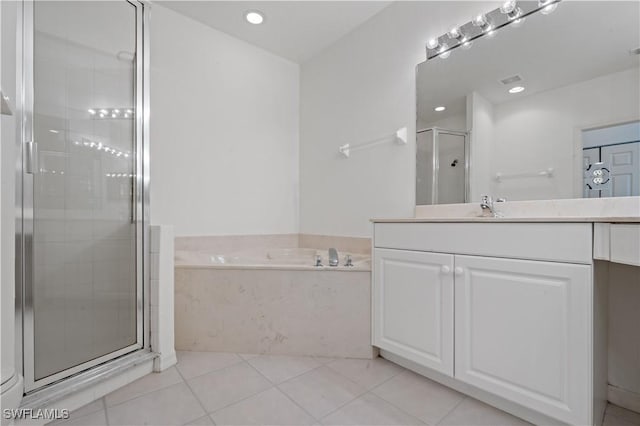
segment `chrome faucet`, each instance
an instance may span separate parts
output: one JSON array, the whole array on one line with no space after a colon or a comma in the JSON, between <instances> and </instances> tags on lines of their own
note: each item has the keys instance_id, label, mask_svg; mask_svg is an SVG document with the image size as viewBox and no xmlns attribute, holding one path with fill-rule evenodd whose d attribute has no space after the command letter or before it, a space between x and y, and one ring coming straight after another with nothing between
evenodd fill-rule
<instances>
[{"instance_id":1,"label":"chrome faucet","mask_svg":"<svg viewBox=\"0 0 640 426\"><path fill-rule=\"evenodd\" d=\"M331 267L335 267L339 265L339 260L337 250L334 248L330 248L329 251L329 266Z\"/></svg>"},{"instance_id":2,"label":"chrome faucet","mask_svg":"<svg viewBox=\"0 0 640 426\"><path fill-rule=\"evenodd\" d=\"M322 261L322 257L320 255L316 255L315 262L315 267L323 267Z\"/></svg>"},{"instance_id":3,"label":"chrome faucet","mask_svg":"<svg viewBox=\"0 0 640 426\"><path fill-rule=\"evenodd\" d=\"M351 255L347 254L345 257L345 261L344 266L347 267L354 267Z\"/></svg>"},{"instance_id":4,"label":"chrome faucet","mask_svg":"<svg viewBox=\"0 0 640 426\"><path fill-rule=\"evenodd\" d=\"M481 198L480 206L484 215L489 212L493 217L503 217L503 215L494 208L494 201L491 196L487 195L483 195ZM495 203L506 202L506 198L496 198Z\"/></svg>"}]
</instances>

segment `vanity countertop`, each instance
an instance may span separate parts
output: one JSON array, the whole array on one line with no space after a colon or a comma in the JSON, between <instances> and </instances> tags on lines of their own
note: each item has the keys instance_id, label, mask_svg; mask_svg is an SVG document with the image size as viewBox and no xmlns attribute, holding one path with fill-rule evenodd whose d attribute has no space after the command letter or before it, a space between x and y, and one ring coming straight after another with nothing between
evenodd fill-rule
<instances>
[{"instance_id":1,"label":"vanity countertop","mask_svg":"<svg viewBox=\"0 0 640 426\"><path fill-rule=\"evenodd\" d=\"M534 222L551 223L583 223L587 222L600 223L640 223L640 217L566 217L561 216L551 217L502 217L498 218L487 216L470 217L422 217L400 218L375 218L370 221L374 223L463 223L476 222L491 222L498 223L502 222L509 223L530 223Z\"/></svg>"}]
</instances>

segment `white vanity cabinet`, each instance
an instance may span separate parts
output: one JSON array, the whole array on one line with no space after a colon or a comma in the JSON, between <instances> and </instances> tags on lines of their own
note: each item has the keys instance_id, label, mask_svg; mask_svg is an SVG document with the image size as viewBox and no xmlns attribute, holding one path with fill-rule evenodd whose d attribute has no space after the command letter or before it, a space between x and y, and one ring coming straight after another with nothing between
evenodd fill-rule
<instances>
[{"instance_id":1,"label":"white vanity cabinet","mask_svg":"<svg viewBox=\"0 0 640 426\"><path fill-rule=\"evenodd\" d=\"M591 376L591 267L587 265L456 255L455 300L455 348L455 378L571 424L589 424Z\"/></svg>"},{"instance_id":2,"label":"white vanity cabinet","mask_svg":"<svg viewBox=\"0 0 640 426\"><path fill-rule=\"evenodd\" d=\"M598 402L595 389L603 380L602 372L594 373L597 355L594 349L594 293L592 247L592 224L586 223L375 223L374 236L373 301L373 344L383 350L383 354L391 354L416 365L452 377L443 382L464 392L469 388L478 389L491 397L497 396L514 405L513 413L527 418L517 406L566 424L583 425L599 423L604 400ZM528 420L537 422L533 414ZM436 381L443 377L435 374Z\"/></svg>"},{"instance_id":3,"label":"white vanity cabinet","mask_svg":"<svg viewBox=\"0 0 640 426\"><path fill-rule=\"evenodd\" d=\"M386 249L375 249L374 259L376 272L375 276L374 319L374 345L387 349L421 365L431 368L447 375L453 376L454 362L454 308L453 255L413 251Z\"/></svg>"}]
</instances>

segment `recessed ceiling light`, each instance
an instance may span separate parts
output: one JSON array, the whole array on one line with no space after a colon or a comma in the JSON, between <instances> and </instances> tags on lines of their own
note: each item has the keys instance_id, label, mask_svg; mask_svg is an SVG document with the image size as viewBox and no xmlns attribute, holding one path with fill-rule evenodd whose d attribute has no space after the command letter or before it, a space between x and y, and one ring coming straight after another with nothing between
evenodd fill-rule
<instances>
[{"instance_id":1,"label":"recessed ceiling light","mask_svg":"<svg viewBox=\"0 0 640 426\"><path fill-rule=\"evenodd\" d=\"M252 24L257 25L262 24L264 21L264 15L262 12L255 10L251 10L244 13L246 21Z\"/></svg>"},{"instance_id":2,"label":"recessed ceiling light","mask_svg":"<svg viewBox=\"0 0 640 426\"><path fill-rule=\"evenodd\" d=\"M434 110L437 112L441 112L447 109L446 108L445 106L439 106L434 108Z\"/></svg>"},{"instance_id":3,"label":"recessed ceiling light","mask_svg":"<svg viewBox=\"0 0 640 426\"><path fill-rule=\"evenodd\" d=\"M514 93L519 93L525 90L525 88L521 86L517 86L510 89L509 88L509 93L516 94Z\"/></svg>"},{"instance_id":4,"label":"recessed ceiling light","mask_svg":"<svg viewBox=\"0 0 640 426\"><path fill-rule=\"evenodd\" d=\"M54 129L50 129L49 132L56 134L60 133L59 132L59 131Z\"/></svg>"}]
</instances>

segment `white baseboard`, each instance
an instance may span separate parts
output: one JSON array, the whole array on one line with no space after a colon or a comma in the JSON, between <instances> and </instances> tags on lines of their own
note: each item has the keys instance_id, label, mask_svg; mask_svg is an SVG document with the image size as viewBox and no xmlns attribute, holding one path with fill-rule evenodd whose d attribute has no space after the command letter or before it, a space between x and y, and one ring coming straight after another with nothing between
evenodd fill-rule
<instances>
[{"instance_id":1,"label":"white baseboard","mask_svg":"<svg viewBox=\"0 0 640 426\"><path fill-rule=\"evenodd\" d=\"M632 411L640 413L640 394L614 386L610 385L608 387L608 398L609 402L613 404Z\"/></svg>"},{"instance_id":2,"label":"white baseboard","mask_svg":"<svg viewBox=\"0 0 640 426\"><path fill-rule=\"evenodd\" d=\"M163 371L177 363L177 359L176 352L172 350L172 352L160 355L154 359L153 370L155 372L159 372Z\"/></svg>"}]
</instances>

